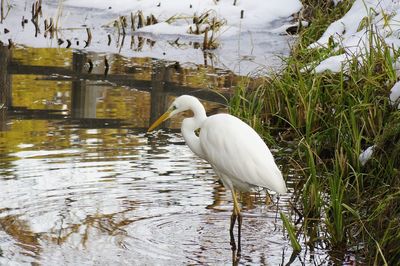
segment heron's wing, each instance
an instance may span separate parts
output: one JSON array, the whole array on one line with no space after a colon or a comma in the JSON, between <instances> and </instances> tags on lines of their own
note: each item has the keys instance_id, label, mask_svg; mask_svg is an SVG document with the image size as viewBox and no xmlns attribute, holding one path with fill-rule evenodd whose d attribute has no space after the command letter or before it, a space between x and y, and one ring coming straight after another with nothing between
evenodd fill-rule
<instances>
[{"instance_id":1,"label":"heron's wing","mask_svg":"<svg viewBox=\"0 0 400 266\"><path fill-rule=\"evenodd\" d=\"M220 114L208 117L201 127L200 136L200 142L203 150L208 161L217 172L229 177L234 185L238 183L246 183L250 185L266 187L277 192L282 193L286 192L286 187L280 171L276 164L270 151L266 145L256 132L248 125L236 117L226 114Z\"/></svg>"}]
</instances>

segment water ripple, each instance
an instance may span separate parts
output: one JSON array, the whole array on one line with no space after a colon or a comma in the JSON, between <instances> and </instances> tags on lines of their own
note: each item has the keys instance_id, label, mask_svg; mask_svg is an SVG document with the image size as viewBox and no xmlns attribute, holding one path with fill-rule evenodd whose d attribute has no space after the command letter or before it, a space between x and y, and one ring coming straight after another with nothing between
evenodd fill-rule
<instances>
[{"instance_id":1,"label":"water ripple","mask_svg":"<svg viewBox=\"0 0 400 266\"><path fill-rule=\"evenodd\" d=\"M40 145L29 144L26 140L19 146L20 150L6 153L1 161L0 178L0 247L3 253L0 264L6 264L11 261L18 264L35 263L46 265L88 265L99 264L104 265L171 264L230 264L231 258L228 229L232 207L231 195L217 183L214 173L208 164L194 155L182 142L181 134L167 133L147 138L144 134L127 138L114 133L114 137L123 141L117 145L110 144L101 130L87 130L83 133L90 136L84 141L74 142L71 148L62 148L59 144L42 150ZM281 262L283 254L290 251L275 206L264 207L260 203L244 207L243 242L243 264L277 264ZM280 209L285 210L288 198L281 198ZM74 130L75 139L83 137Z\"/></svg>"}]
</instances>

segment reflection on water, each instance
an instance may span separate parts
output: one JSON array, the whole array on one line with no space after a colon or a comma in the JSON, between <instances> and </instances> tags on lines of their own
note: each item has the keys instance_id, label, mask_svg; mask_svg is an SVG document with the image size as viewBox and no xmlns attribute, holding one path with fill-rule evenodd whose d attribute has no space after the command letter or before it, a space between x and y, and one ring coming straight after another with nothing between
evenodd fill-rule
<instances>
[{"instance_id":1,"label":"reflection on water","mask_svg":"<svg viewBox=\"0 0 400 266\"><path fill-rule=\"evenodd\" d=\"M76 265L201 264L231 264L231 256L228 229L232 205L230 194L217 182L209 165L192 154L177 131L179 124L175 119L167 126L171 129L150 134L145 133L150 121L165 110L166 104L188 84L194 87L189 93L199 93L206 98L218 100L213 93L203 93L195 88L204 77L224 87L230 78L198 72L198 76L171 74L169 68L161 67L151 72L139 69L130 62L114 59L109 75L119 77L129 69L133 72L122 80L95 79L83 73L80 54L68 55L51 50L42 55L54 53L52 57L42 57L41 49L23 49L14 51L14 59L19 65L12 63L5 74L3 65L0 82L9 86L0 95L5 106L0 112L0 264L39 263L45 265ZM241 263L258 265L262 264L277 265L289 261L291 250L289 242L282 230L276 206L261 204L266 198L262 192L245 205L242 242L243 252ZM71 76L40 72L46 66L58 73L60 67L71 66L76 73ZM288 196L280 198L279 209L287 212ZM222 105L204 101L208 110L218 110ZM40 74L28 73L28 65L34 65ZM92 73L102 75L97 64ZM176 87L166 88L165 83ZM142 89L144 83L151 87Z\"/></svg>"}]
</instances>

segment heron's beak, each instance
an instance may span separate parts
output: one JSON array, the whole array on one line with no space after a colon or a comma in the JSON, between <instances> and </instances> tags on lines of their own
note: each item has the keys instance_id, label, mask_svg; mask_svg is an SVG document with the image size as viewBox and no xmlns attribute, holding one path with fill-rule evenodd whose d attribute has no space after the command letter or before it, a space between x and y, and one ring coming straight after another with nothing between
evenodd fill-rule
<instances>
[{"instance_id":1,"label":"heron's beak","mask_svg":"<svg viewBox=\"0 0 400 266\"><path fill-rule=\"evenodd\" d=\"M147 132L149 132L155 129L156 127L169 118L169 116L172 111L170 110L167 111L154 122L149 128Z\"/></svg>"}]
</instances>

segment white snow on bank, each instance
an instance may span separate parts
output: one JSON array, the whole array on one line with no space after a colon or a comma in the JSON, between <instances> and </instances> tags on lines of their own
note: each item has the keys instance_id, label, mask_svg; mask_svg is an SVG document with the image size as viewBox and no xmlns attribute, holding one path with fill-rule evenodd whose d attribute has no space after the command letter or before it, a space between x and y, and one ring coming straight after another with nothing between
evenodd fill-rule
<instances>
[{"instance_id":1,"label":"white snow on bank","mask_svg":"<svg viewBox=\"0 0 400 266\"><path fill-rule=\"evenodd\" d=\"M391 92L389 98L390 98L390 102L393 106L398 105L398 107L396 108L400 109L400 81L399 81L392 87Z\"/></svg>"},{"instance_id":2,"label":"white snow on bank","mask_svg":"<svg viewBox=\"0 0 400 266\"><path fill-rule=\"evenodd\" d=\"M339 3L343 1L344 0L333 0L335 6Z\"/></svg>"},{"instance_id":3,"label":"white snow on bank","mask_svg":"<svg viewBox=\"0 0 400 266\"><path fill-rule=\"evenodd\" d=\"M369 19L372 23L374 32L385 42L390 46L392 45L396 49L400 48L400 42L398 38L400 35L400 0L356 0L350 10L340 19L331 24L320 39L308 47L311 49L316 49L320 47L328 47L328 43L330 39L337 45L335 51L339 51L341 47L345 52L334 58L331 57L321 62L314 70L318 73L328 70L334 72L339 72L343 67L345 71L349 58L357 57L362 64L362 56L368 52L370 43L375 44L373 39L370 39L370 35L371 27L368 27L366 21Z\"/></svg>"},{"instance_id":4,"label":"white snow on bank","mask_svg":"<svg viewBox=\"0 0 400 266\"><path fill-rule=\"evenodd\" d=\"M345 63L347 59L347 55L346 54L343 54L339 55L330 57L323 61L316 67L314 68L315 72L320 73L328 70L334 72L338 72L342 70L346 69L347 65Z\"/></svg>"},{"instance_id":5,"label":"white snow on bank","mask_svg":"<svg viewBox=\"0 0 400 266\"><path fill-rule=\"evenodd\" d=\"M200 15L211 10L211 16L221 19L225 19L229 27L240 27L245 30L263 29L271 22L277 19L288 17L300 10L302 6L300 0L270 0L266 1L252 0L238 0L234 7L233 0L150 0L143 1L132 0L69 0L65 3L71 6L90 8L107 9L118 14L124 15L141 10L147 15L152 14L160 21L165 21L172 17L187 17L186 21L186 25L191 25L192 18L194 14ZM242 20L241 15L242 10L245 12ZM185 24L182 20L180 24Z\"/></svg>"},{"instance_id":6,"label":"white snow on bank","mask_svg":"<svg viewBox=\"0 0 400 266\"><path fill-rule=\"evenodd\" d=\"M238 36L242 32L264 31L272 33L284 33L284 31L279 32L275 29L271 28L270 23L279 19L288 18L300 10L302 7L300 0L272 0L264 1L254 0L238 1L234 7L233 0L156 0L137 1L119 0L100 0L96 1L86 0L68 0L65 4L76 7L93 8L115 13L115 15L127 15L141 11L147 16L153 14L160 23L144 27L136 30L136 32L150 34L154 37L162 35L166 36L171 35L187 39L202 40L205 34L195 35L190 33L190 28L194 29L193 18L194 15L200 16L207 13L209 14L208 20L215 18L223 23L221 29L214 35L220 40Z\"/></svg>"},{"instance_id":7,"label":"white snow on bank","mask_svg":"<svg viewBox=\"0 0 400 266\"><path fill-rule=\"evenodd\" d=\"M359 155L359 160L362 166L364 166L370 158L371 158L374 151L375 145L369 147Z\"/></svg>"}]
</instances>

